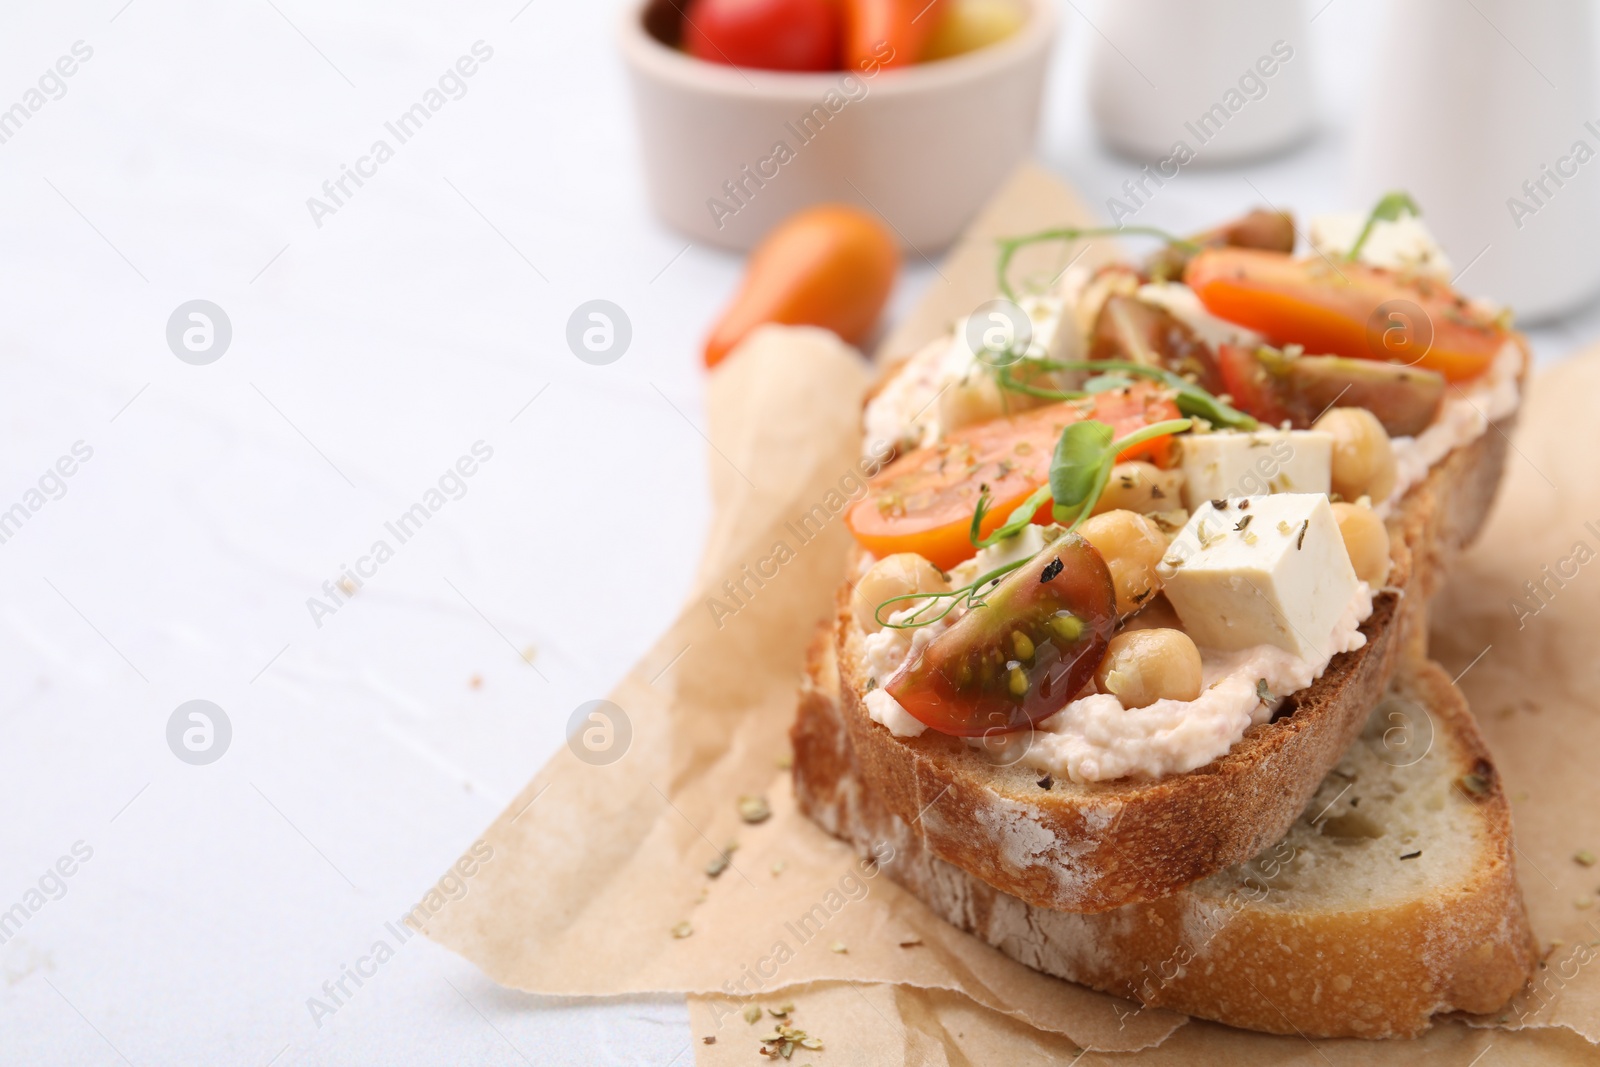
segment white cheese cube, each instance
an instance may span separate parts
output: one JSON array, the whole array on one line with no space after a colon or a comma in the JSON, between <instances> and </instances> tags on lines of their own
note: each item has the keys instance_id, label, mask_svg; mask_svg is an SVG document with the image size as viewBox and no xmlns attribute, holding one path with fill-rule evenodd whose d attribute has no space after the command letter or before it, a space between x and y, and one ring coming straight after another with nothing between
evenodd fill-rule
<instances>
[{"instance_id":1,"label":"white cheese cube","mask_svg":"<svg viewBox=\"0 0 1600 1067\"><path fill-rule=\"evenodd\" d=\"M1311 663L1327 660L1330 638L1359 586L1327 496L1287 493L1231 500L1220 511L1210 503L1202 504L1171 545L1162 565L1165 592L1189 635L1201 648L1232 652L1266 644L1279 647Z\"/></svg>"},{"instance_id":2,"label":"white cheese cube","mask_svg":"<svg viewBox=\"0 0 1600 1067\"><path fill-rule=\"evenodd\" d=\"M1332 435L1323 431L1279 430L1265 429L1252 432L1227 431L1179 436L1179 465L1184 476L1183 503L1193 513L1204 501L1278 493L1328 493L1331 486Z\"/></svg>"},{"instance_id":3,"label":"white cheese cube","mask_svg":"<svg viewBox=\"0 0 1600 1067\"><path fill-rule=\"evenodd\" d=\"M1422 274L1448 283L1454 272L1452 265L1422 220L1415 216L1406 215L1394 220L1380 220L1375 223L1358 257L1362 263L1391 270ZM1309 241L1316 251L1330 258L1345 257L1365 226L1368 213L1357 211L1312 217L1309 224Z\"/></svg>"}]
</instances>

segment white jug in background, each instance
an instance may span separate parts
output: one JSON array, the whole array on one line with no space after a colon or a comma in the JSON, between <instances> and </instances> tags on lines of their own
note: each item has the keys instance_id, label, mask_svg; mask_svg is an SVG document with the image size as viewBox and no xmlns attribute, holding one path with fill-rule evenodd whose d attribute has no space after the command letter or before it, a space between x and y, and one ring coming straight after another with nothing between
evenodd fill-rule
<instances>
[{"instance_id":1,"label":"white jug in background","mask_svg":"<svg viewBox=\"0 0 1600 1067\"><path fill-rule=\"evenodd\" d=\"M1170 159L1181 141L1198 164L1226 163L1268 155L1304 140L1315 127L1307 19L1301 0L1108 0L1093 11L1096 27L1090 70L1089 103L1101 138L1116 151L1150 162Z\"/></svg>"},{"instance_id":2,"label":"white jug in background","mask_svg":"<svg viewBox=\"0 0 1600 1067\"><path fill-rule=\"evenodd\" d=\"M1595 95L1593 7L1587 0L1472 0L1405 0L1389 4L1384 26L1374 39L1380 50L1369 101L1355 131L1350 187L1352 206L1369 204L1388 189L1408 190L1421 207L1427 225L1456 264L1460 290L1509 304L1522 321L1546 319L1571 309L1600 291L1600 114Z\"/></svg>"}]
</instances>

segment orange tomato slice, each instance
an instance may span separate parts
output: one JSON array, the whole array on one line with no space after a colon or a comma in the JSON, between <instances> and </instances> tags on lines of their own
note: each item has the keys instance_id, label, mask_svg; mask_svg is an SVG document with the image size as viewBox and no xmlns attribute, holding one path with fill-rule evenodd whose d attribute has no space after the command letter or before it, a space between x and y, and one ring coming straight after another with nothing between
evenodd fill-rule
<instances>
[{"instance_id":1,"label":"orange tomato slice","mask_svg":"<svg viewBox=\"0 0 1600 1067\"><path fill-rule=\"evenodd\" d=\"M1048 480L1050 466L1061 431L1068 425L1091 417L1111 425L1117 439L1153 423L1181 417L1169 391L1149 382L1138 384L963 428L935 445L916 450L895 460L868 483L867 493L846 515L846 523L859 543L878 558L899 552L916 552L945 570L976 554L970 539L971 519L984 486L989 490L991 504L980 529L985 535L1004 524L1012 511ZM1171 446L1170 434L1127 449L1118 459L1147 458L1159 464L1166 462ZM1051 503L1044 504L1034 518L1035 522L1051 522Z\"/></svg>"},{"instance_id":2,"label":"orange tomato slice","mask_svg":"<svg viewBox=\"0 0 1600 1067\"><path fill-rule=\"evenodd\" d=\"M1447 285L1353 262L1331 262L1318 258L1297 259L1276 252L1233 247L1204 249L1190 261L1184 279L1210 313L1264 334L1277 345L1300 344L1308 355L1333 355L1398 363L1437 371L1453 382L1475 377L1486 370L1510 334L1504 326L1481 315Z\"/></svg>"}]
</instances>

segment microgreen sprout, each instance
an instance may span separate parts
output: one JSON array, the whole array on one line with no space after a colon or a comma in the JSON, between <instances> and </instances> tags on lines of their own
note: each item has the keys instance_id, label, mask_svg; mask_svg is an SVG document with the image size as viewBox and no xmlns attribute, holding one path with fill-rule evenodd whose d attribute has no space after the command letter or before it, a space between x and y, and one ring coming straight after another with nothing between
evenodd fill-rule
<instances>
[{"instance_id":1,"label":"microgreen sprout","mask_svg":"<svg viewBox=\"0 0 1600 1067\"><path fill-rule=\"evenodd\" d=\"M986 486L979 495L969 533L973 545L986 548L1023 530L1046 502L1053 502L1053 517L1071 531L1088 518L1101 497L1118 454L1151 440L1191 429L1189 418L1157 422L1114 440L1112 426L1094 419L1070 423L1063 431L1053 455L1048 483L1035 490L1010 515L1004 524L986 536L980 534L982 523L989 509L989 492ZM944 592L903 594L878 603L874 616L881 626L896 629L912 629L941 621L959 606L969 610L983 605L982 595L1002 578L1031 561L1032 555L989 570L964 586ZM919 604L900 620L889 617L908 608L911 601ZM907 604L897 610L892 605ZM938 614L927 614L938 607Z\"/></svg>"},{"instance_id":2,"label":"microgreen sprout","mask_svg":"<svg viewBox=\"0 0 1600 1067\"><path fill-rule=\"evenodd\" d=\"M1148 226L1101 226L1097 227L1069 227L1047 230L1022 236L998 239L1000 252L997 264L997 271L1000 290L1009 300L1016 301L1018 296L1011 286L1008 277L1011 261L1020 249L1035 244L1058 241L1066 242L1093 237L1138 236L1156 237L1168 243L1191 252L1199 251L1200 245L1157 228Z\"/></svg>"},{"instance_id":3,"label":"microgreen sprout","mask_svg":"<svg viewBox=\"0 0 1600 1067\"><path fill-rule=\"evenodd\" d=\"M1048 400L1081 400L1098 390L1072 391L1051 389L1018 378L1015 372L1019 367L1038 372L1067 371L1095 374L1085 385L1112 385L1113 375L1143 377L1153 380L1174 391L1174 401L1184 415L1205 419L1210 425L1247 430L1257 429L1259 424L1254 418L1226 403L1197 384L1168 370L1143 364L1116 360L1068 361L1028 358L997 369L997 382L1004 389Z\"/></svg>"},{"instance_id":4,"label":"microgreen sprout","mask_svg":"<svg viewBox=\"0 0 1600 1067\"><path fill-rule=\"evenodd\" d=\"M1421 216L1421 211L1413 199L1405 191L1391 191L1383 196L1373 208L1357 238L1344 257L1347 261L1355 261L1378 221L1395 221L1404 215Z\"/></svg>"}]
</instances>

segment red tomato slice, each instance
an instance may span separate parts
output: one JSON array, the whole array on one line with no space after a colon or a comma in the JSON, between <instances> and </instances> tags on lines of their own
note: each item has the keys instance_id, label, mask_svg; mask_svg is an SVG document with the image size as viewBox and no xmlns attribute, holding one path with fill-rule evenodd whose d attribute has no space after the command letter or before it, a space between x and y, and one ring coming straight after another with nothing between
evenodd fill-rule
<instances>
[{"instance_id":1,"label":"red tomato slice","mask_svg":"<svg viewBox=\"0 0 1600 1067\"><path fill-rule=\"evenodd\" d=\"M1181 417L1168 391L1152 383L1140 382L1132 386L960 429L937 445L919 449L897 459L869 482L867 494L847 513L846 522L859 543L879 558L898 552L917 552L945 570L976 554L970 539L970 523L983 486L989 486L991 506L980 529L985 535L1004 524L1012 511L1048 480L1049 467L1063 428L1090 417L1111 425L1117 439L1153 423ZM1118 459L1142 457L1165 463L1171 446L1170 434L1127 450ZM1051 504L1042 506L1034 521L1050 522Z\"/></svg>"},{"instance_id":2,"label":"red tomato slice","mask_svg":"<svg viewBox=\"0 0 1600 1067\"><path fill-rule=\"evenodd\" d=\"M1221 344L1217 350L1216 357L1225 390L1236 407L1250 414L1267 427L1276 427L1291 416L1279 399L1266 370L1252 348L1231 344Z\"/></svg>"},{"instance_id":3,"label":"red tomato slice","mask_svg":"<svg viewBox=\"0 0 1600 1067\"><path fill-rule=\"evenodd\" d=\"M1510 334L1502 324L1484 319L1447 285L1351 262L1330 263L1320 258L1297 259L1271 251L1229 247L1204 249L1188 265L1184 278L1210 313L1264 334L1277 345L1300 344L1309 355L1334 355L1399 363L1437 371L1453 382L1475 377L1485 371Z\"/></svg>"},{"instance_id":4,"label":"red tomato slice","mask_svg":"<svg viewBox=\"0 0 1600 1067\"><path fill-rule=\"evenodd\" d=\"M999 583L982 601L931 642L885 684L886 689L910 714L936 731L959 736L980 736L1023 729L1056 713L1084 689L1104 654L1117 620L1114 586L1108 568L1099 553L1079 534L1067 534Z\"/></svg>"}]
</instances>

